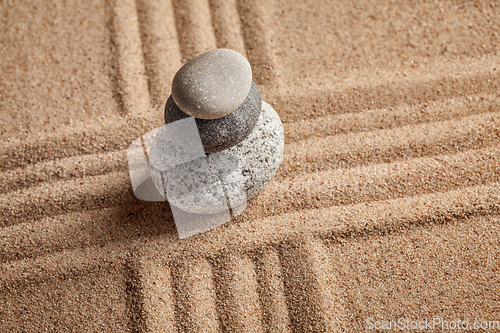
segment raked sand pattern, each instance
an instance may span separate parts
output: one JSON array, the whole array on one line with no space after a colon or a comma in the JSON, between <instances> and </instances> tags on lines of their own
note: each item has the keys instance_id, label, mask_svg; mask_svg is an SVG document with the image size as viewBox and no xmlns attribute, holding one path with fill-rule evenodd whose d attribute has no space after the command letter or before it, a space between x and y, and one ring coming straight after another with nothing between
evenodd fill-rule
<instances>
[{"instance_id":1,"label":"raked sand pattern","mask_svg":"<svg viewBox=\"0 0 500 333\"><path fill-rule=\"evenodd\" d=\"M28 0L0 2L0 298L0 332L332 332L365 330L367 317L375 320L440 318L452 320L500 320L500 5L495 1L427 1L169 0L126 0L54 1ZM137 137L161 125L173 75L180 66L195 55L217 47L234 49L248 58L263 99L278 111L286 129L284 160L275 178L237 219L212 231L179 241L168 203L139 202L133 195L127 168L126 147Z\"/></svg>"}]
</instances>

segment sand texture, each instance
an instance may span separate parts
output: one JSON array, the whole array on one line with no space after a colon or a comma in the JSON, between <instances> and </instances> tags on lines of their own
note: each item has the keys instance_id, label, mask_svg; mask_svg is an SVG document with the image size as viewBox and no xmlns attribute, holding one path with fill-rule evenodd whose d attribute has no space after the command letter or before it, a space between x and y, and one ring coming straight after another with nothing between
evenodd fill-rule
<instances>
[{"instance_id":1,"label":"sand texture","mask_svg":"<svg viewBox=\"0 0 500 333\"><path fill-rule=\"evenodd\" d=\"M441 318L449 320L500 320L500 6L498 1L286 0L31 0L0 2L0 332L364 332L367 318L378 320ZM163 110L175 71L194 55L219 46L241 52L250 62L263 100L271 104L283 120L285 143L283 162L273 181L235 220L204 234L179 240L168 203L139 202L133 195L127 167L126 148L135 138L163 124Z\"/></svg>"}]
</instances>

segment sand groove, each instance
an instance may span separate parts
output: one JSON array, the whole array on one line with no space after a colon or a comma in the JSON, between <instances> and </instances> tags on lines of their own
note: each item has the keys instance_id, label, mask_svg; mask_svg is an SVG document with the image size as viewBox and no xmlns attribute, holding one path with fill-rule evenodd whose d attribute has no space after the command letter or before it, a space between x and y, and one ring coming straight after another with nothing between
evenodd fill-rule
<instances>
[{"instance_id":1,"label":"sand groove","mask_svg":"<svg viewBox=\"0 0 500 333\"><path fill-rule=\"evenodd\" d=\"M143 51L140 36L136 5L134 0L114 0L113 11L114 42L117 54L120 80L120 93L122 100L123 106L127 114L133 117L148 116L150 105L149 92L144 70L144 66Z\"/></svg>"},{"instance_id":2,"label":"sand groove","mask_svg":"<svg viewBox=\"0 0 500 333\"><path fill-rule=\"evenodd\" d=\"M301 121L295 124L290 123L285 125L285 133L287 142L292 143L314 137L322 137L350 133L356 133L412 125L442 121L474 115L499 109L499 105L495 95L487 94L448 100L430 105L426 103L413 106L398 107L395 111L389 110L374 110L353 114L344 114L325 117L321 119ZM57 161L53 168L58 170L56 174L50 170L51 163L45 162L29 165L25 168L10 170L0 174L0 179L3 179L2 186L0 193L5 193L7 188L12 189L36 185L38 182L68 178L62 174L73 173L72 177L80 177L84 174L82 168L86 168L85 172L87 176L97 175L111 170L118 171L125 171L126 161L116 156L124 156L124 152L113 151L106 154L83 155L79 158L71 157ZM101 139L104 147L110 144ZM77 163L82 165L79 169L69 170L78 167ZM117 139L116 138L106 138L113 141ZM68 153L68 149L65 147L64 153ZM100 140L95 137L91 141ZM91 163L95 159L101 159Z\"/></svg>"},{"instance_id":3,"label":"sand groove","mask_svg":"<svg viewBox=\"0 0 500 333\"><path fill-rule=\"evenodd\" d=\"M215 284L217 291L217 306L221 323L221 327L224 332L263 332L262 327L262 316L259 299L257 278L254 264L249 256L245 255L233 254L227 257L223 255L214 260L215 280Z\"/></svg>"},{"instance_id":4,"label":"sand groove","mask_svg":"<svg viewBox=\"0 0 500 333\"><path fill-rule=\"evenodd\" d=\"M326 288L335 288L335 286L325 285L324 277L327 271L319 272L318 262L312 241L309 236L306 235L297 239L292 238L290 242L285 242L282 246L280 253L281 262L283 263L282 269L286 300L290 314L291 326L293 332L336 332L339 328L331 327L334 323L332 316L332 309L325 302L333 300L326 300L322 294L327 291Z\"/></svg>"},{"instance_id":5,"label":"sand groove","mask_svg":"<svg viewBox=\"0 0 500 333\"><path fill-rule=\"evenodd\" d=\"M279 179L293 175L365 164L390 162L405 159L443 154L452 154L473 148L482 148L498 144L500 137L500 113L492 112L459 119L392 129L340 135L322 138L312 138L286 145L282 164L280 168Z\"/></svg>"},{"instance_id":6,"label":"sand groove","mask_svg":"<svg viewBox=\"0 0 500 333\"><path fill-rule=\"evenodd\" d=\"M274 205L270 206L260 203L258 198L251 203L245 214L258 214L262 216L271 216L303 209L320 209L328 207L399 198L411 195L448 191L470 186L486 184L497 181L500 176L500 170L497 162L500 158L500 151L498 147L471 150L453 155L439 155L431 157L418 158L396 163L362 166L354 168L312 173L271 183L265 192L275 198ZM91 208L115 206L118 201L129 204L135 201L130 190L123 192L123 182L128 181L127 172L86 178L63 183L60 192L51 191L49 196L43 196L49 184L3 195L3 206L4 226L12 226L11 220L17 223L27 222L34 218L42 218L47 210L65 216L70 212L77 212ZM76 187L80 196L65 197L64 193L74 191ZM108 191L104 194L102 184L110 184L105 187ZM110 192L111 184L117 189ZM112 217L107 211L102 212L106 215ZM112 222L113 225L120 221Z\"/></svg>"},{"instance_id":7,"label":"sand groove","mask_svg":"<svg viewBox=\"0 0 500 333\"><path fill-rule=\"evenodd\" d=\"M171 224L165 224L165 219L171 219L160 209L151 214L151 208L144 209L137 216L138 221L154 220L162 222L159 226L156 221L147 226L144 222L124 224L120 222L127 216L116 209L107 209L93 212L92 215L79 218L77 212L75 216L69 215L64 219L49 218L31 228L22 227L15 229L10 228L14 237L10 238L10 231L0 234L2 258L21 259L27 256L35 257L63 250L102 244L120 244L128 239L144 237L154 237L158 239L150 242L151 252L170 253L169 261L179 259L186 251L200 257L207 255L214 256L225 247L229 249L243 246L249 250L275 243L279 237L297 233L303 230L315 230L316 235L348 235L364 234L389 230L397 230L403 226L447 221L455 216L484 214L498 212L500 195L498 183L487 184L444 192L379 201L376 206L370 202L319 209L309 209L268 217L258 221L247 221L221 228L218 244L211 242L209 232L200 244L193 245L194 239L182 242L177 239ZM40 242L32 242L30 238L34 232L41 234ZM266 237L258 236L257 232L260 228L264 228ZM93 221L108 221L105 227Z\"/></svg>"},{"instance_id":8,"label":"sand groove","mask_svg":"<svg viewBox=\"0 0 500 333\"><path fill-rule=\"evenodd\" d=\"M330 172L319 172L271 183L266 192L276 198L272 207L262 204L258 200L248 208L250 213L265 216L277 215L293 210L319 208L398 198L421 193L444 192L467 186L473 186L494 182L499 178L500 172L497 162L500 158L500 151L498 147L474 150L449 156L445 155L411 160L407 162L364 166L350 169L341 169ZM42 190L36 189L22 194L25 201L18 204L19 207L30 206L35 212L24 211L25 217L34 215L38 209L40 218L46 209L53 209L58 202L57 195L53 195L51 203L44 207L43 201L36 204L29 194L34 195ZM59 210L59 214L63 214L73 220L72 214L67 215L66 211L85 209L76 203L84 204L77 199L62 202L65 210ZM96 194L94 187L86 186L95 197L94 201L90 200L87 206L94 207L100 204L106 206L108 201L102 202L102 197ZM31 235L30 232L20 232L19 238L13 237L17 234L12 227L9 232L12 245ZM47 233L46 229L39 229L45 224L40 221L32 227L39 236ZM108 234L91 229L94 237L105 242ZM50 231L47 240L34 248L53 247L58 241L49 241ZM46 223L57 225L63 236L65 226L49 218ZM86 178L95 180L95 184L101 184L108 176ZM6 196L5 208L13 209L10 196ZM121 215L111 214L107 209L102 213L117 220ZM85 225L92 225L89 220L80 227L85 230ZM130 203L135 200L128 193ZM123 195L118 192L114 195L119 198ZM119 219L112 223L119 226ZM11 257L4 252L3 258ZM117 179L122 180L126 173ZM71 187L67 187L65 191L69 191ZM83 235L81 243L86 239ZM82 198L89 195L82 194ZM62 239L62 235L55 239ZM97 214L95 220L101 215Z\"/></svg>"},{"instance_id":9,"label":"sand groove","mask_svg":"<svg viewBox=\"0 0 500 333\"><path fill-rule=\"evenodd\" d=\"M218 48L226 48L234 50L238 52L246 57L246 52L243 37L241 33L241 26L239 13L238 13L236 0L209 0L210 4L213 24Z\"/></svg>"},{"instance_id":10,"label":"sand groove","mask_svg":"<svg viewBox=\"0 0 500 333\"><path fill-rule=\"evenodd\" d=\"M217 332L219 328L213 276L212 267L209 262L203 259L186 259L177 261L175 266L172 270L172 277L174 284L176 304L175 302L176 322L178 327L184 331L205 332Z\"/></svg>"},{"instance_id":11,"label":"sand groove","mask_svg":"<svg viewBox=\"0 0 500 333\"><path fill-rule=\"evenodd\" d=\"M74 156L54 161L43 162L36 164L31 164L23 168L0 172L0 181L2 185L0 189L0 194L4 194L10 192L35 186L41 183L48 183L58 181L69 180L73 178L86 178L84 177L103 175L112 172L128 172L126 155L126 151L111 151L113 152Z\"/></svg>"},{"instance_id":12,"label":"sand groove","mask_svg":"<svg viewBox=\"0 0 500 333\"><path fill-rule=\"evenodd\" d=\"M172 284L170 267L159 265L155 261L142 258L141 263L141 273L140 282L142 286L142 294L144 298L145 325L146 329L155 332L165 331L172 332L176 331L175 311L174 306Z\"/></svg>"},{"instance_id":13,"label":"sand groove","mask_svg":"<svg viewBox=\"0 0 500 333\"><path fill-rule=\"evenodd\" d=\"M366 151L351 148L346 149L341 146L332 152L319 153L312 151L311 145L306 145L307 150L292 151L302 142L289 144L286 148L297 154L293 161L296 165L291 164L286 157L280 173L281 178L285 172L286 178L296 177L303 173L300 166L301 162L311 169L319 164L327 170L347 161L352 165L352 160L364 164L363 158L358 160L352 153L363 154L370 163L370 155L378 162L390 161L401 155L402 149L406 156L411 155L405 148L411 146L417 155L432 152L432 144L438 152L459 149L472 143L475 147L485 146L497 143L500 135L495 128L498 118L497 113L478 116L467 117L457 121L446 122L451 133L439 132L433 128L434 124L425 124L418 128L413 127L405 131L407 144L401 139L397 141L391 138L399 138L401 129L391 130L383 136L378 137L372 133L364 133L369 138L364 142L358 139L359 133L349 140L352 145L360 146ZM494 160L498 155L498 149L489 150L479 150L477 159L469 154L454 156L451 165L462 170L451 174L443 172L446 165L429 168L430 164L434 163L433 159L421 159L412 165L405 161L404 168L412 168L401 175L392 167L382 165L379 169L365 168L365 175L382 173L386 175L377 180L369 179L355 179L351 184L345 181L341 187L337 180L353 177L337 169L327 185L323 182L321 187L326 193L319 193L313 190L308 192L308 198L301 197L301 208L322 206L322 199L328 201L332 199L331 193L339 197L333 203L343 204L359 200L354 198L362 196L358 185L351 191L348 187L366 182L364 192L368 193L375 188L379 198L385 198L382 193L405 195L413 191L424 192L439 189L439 179L449 187L440 189L445 190L454 185L452 179L457 179L458 184L464 182L469 185L476 185L478 180L484 177L483 181L495 180L498 175L494 165ZM124 192L123 184L129 184L128 172L117 172L110 168L111 174L80 179L71 179L68 183L60 182L62 186L59 190L47 192L47 187L54 183L49 183L0 196L1 215L5 219L4 226L11 225L7 220L16 219L19 224L28 219L39 219L48 211L56 214L95 207L108 207L109 203L124 202L134 200L130 196L130 188ZM283 180L275 191L278 198L299 197L301 192L310 184L314 190L320 188L311 179L307 180L303 177L299 181L306 184L299 187L296 180ZM427 188L426 182L416 179L416 169L427 170L428 174L420 176L429 179L429 175L435 176L432 188ZM412 181L413 186L403 190L394 188L402 181ZM69 167L52 170L58 174L73 172L71 163ZM68 198L63 194L73 190L80 194ZM325 151L323 146L335 146L334 142L313 147ZM103 156L97 156L97 169L99 170ZM394 141L401 145L403 141L403 148L390 146ZM435 133L431 141L425 133ZM328 161L329 156L335 156L338 161ZM322 159L309 157L305 154L322 157ZM103 181L110 186L114 183L113 187L103 187ZM278 207L282 211L292 207ZM468 162L473 164L463 169ZM329 162L326 168L321 164ZM443 143L450 142L447 148ZM322 174L316 171L316 177ZM439 136L446 136L442 140ZM480 169L473 169L478 165Z\"/></svg>"},{"instance_id":14,"label":"sand groove","mask_svg":"<svg viewBox=\"0 0 500 333\"><path fill-rule=\"evenodd\" d=\"M482 214L496 211L500 212L499 200L500 196L498 184L493 184L489 187L481 186L464 190L382 202L378 205L360 205L336 207L325 210L308 210L263 220L261 227L265 228L269 239L255 238L253 247L249 245L252 223L242 224L243 230L239 233L229 230L228 239L232 246L225 242L227 249L244 247L257 249L270 240L273 245L277 230L291 240L280 247L280 260L284 265L285 292L288 308L292 313L309 309L292 320L292 327L297 330L308 329L311 322L317 323L316 330L322 331L333 322L326 321L324 313L337 313L339 303L329 304L324 302L337 299L323 295L338 292L330 285L336 280L327 274L330 270L328 261L324 263L324 250L321 245L311 246L310 237L299 236L302 242L298 242L293 235L299 235L309 229L330 238L333 230L339 236L344 234L350 237L359 233L368 235L374 231L383 232L400 229L406 223L413 225L423 223L440 223L456 216ZM176 311L180 316L176 323L190 327L217 328L217 306L214 288L221 288L220 279L214 280L211 265L206 261L198 259L185 259L186 250L196 256L212 252L215 258L221 258L214 249L208 250L197 246L193 249L189 249L189 244L177 242L160 251L169 254L169 262L174 262L176 267L173 276L176 293ZM93 250L89 249L84 257L79 254L80 250L76 251L77 258L88 258L83 261L68 258L66 267L58 265L61 272L71 271L79 267L94 267L95 257ZM17 261L12 267L20 272L9 277L15 281L24 275L22 267ZM35 278L40 275L32 271L33 265L28 261L24 269L29 268ZM50 260L68 256L68 250ZM325 297L319 296L313 300L309 298L311 294L319 293ZM303 258L309 258L303 265L295 266L294 262L303 262ZM224 270L225 278L235 269ZM253 267L252 263L247 260L243 267ZM40 271L45 271L46 257ZM438 216L439 220L433 220L433 216ZM141 272L149 267L142 266ZM332 225L333 220L341 222ZM3 269L11 270L3 264ZM318 276L318 271L322 272L323 276ZM220 281L215 286L213 281ZM289 221L287 226L283 221ZM303 284L304 279L309 282ZM236 261L237 266L242 265Z\"/></svg>"},{"instance_id":15,"label":"sand groove","mask_svg":"<svg viewBox=\"0 0 500 333\"><path fill-rule=\"evenodd\" d=\"M498 106L494 99L497 94L497 87L500 83L497 75L485 75L477 77L465 77L460 79L450 78L444 78L440 82L426 81L405 86L403 91L388 99L379 99L386 94L394 94L401 85L376 85L361 89L351 88L341 94L345 97L335 96L330 89L317 95L312 91L308 96L312 96L310 100L302 98L296 99L293 94L282 94L283 100L271 101L280 114L286 130L291 125L290 141L311 137L309 129L303 135L296 133L303 128L304 123L290 124L294 121L305 119L301 116L306 110L309 118L314 112L314 105L321 106L316 117L323 116L328 119L327 113L347 113L344 119L356 118L356 114L350 110L369 110L359 115L368 117L373 112L400 105L422 104L424 99L429 103L454 98L458 96L470 95L474 99L479 98L478 104L471 105L472 110L481 109L492 111L498 111ZM83 154L94 153L125 149L131 141L147 131L159 126L161 122L142 119L129 119L125 122L109 123L99 127L94 125L87 128L75 130L66 130L52 134L46 134L41 138L37 135L3 144L0 151L2 158L0 165L0 172L10 169L44 161ZM368 119L367 129L383 128L387 121L375 124L370 128L368 124L375 120ZM491 97L493 102L483 105L482 94L490 97L483 97L488 101ZM330 134L346 133L342 131L327 130ZM296 115L290 114L290 110L303 110ZM338 125L350 125L342 120ZM332 105L332 100L343 105ZM444 116L435 120L451 119ZM462 97L467 105L468 97ZM434 86L439 86L441 90L436 90ZM65 137L61 143L60 136ZM402 121L400 125L408 125ZM460 114L459 110L455 111Z\"/></svg>"},{"instance_id":16,"label":"sand groove","mask_svg":"<svg viewBox=\"0 0 500 333\"><path fill-rule=\"evenodd\" d=\"M428 225L436 223L444 223L456 217L498 213L499 209L500 189L498 181L490 184L464 188L441 193L434 193L374 202L361 203L352 205L336 206L323 209L306 209L301 211L278 215L258 220L246 220L237 224L224 225L217 233L217 242L212 241L210 232L203 237L199 237L178 242L172 242L172 238L168 236L159 238L149 244L151 250L169 254L172 261L182 257L187 252L194 256L215 256L222 250L229 251L244 248L249 251L271 244L276 244L278 240L299 233L313 230L313 235L321 237L351 237L362 235L381 234L406 228L410 228L415 225Z\"/></svg>"},{"instance_id":17,"label":"sand groove","mask_svg":"<svg viewBox=\"0 0 500 333\"><path fill-rule=\"evenodd\" d=\"M309 249L308 258L312 273L315 278L314 282L317 286L319 315L324 321L324 325L327 332L342 332L346 331L346 311L340 283L340 278L334 269L333 259L325 246L321 242L313 240L307 245Z\"/></svg>"},{"instance_id":18,"label":"sand groove","mask_svg":"<svg viewBox=\"0 0 500 333\"><path fill-rule=\"evenodd\" d=\"M217 44L213 27L211 21L211 15L208 0L172 0L173 7L176 20L177 33L179 40L180 49L182 54L182 62L186 62L197 55L211 49L217 48Z\"/></svg>"},{"instance_id":19,"label":"sand groove","mask_svg":"<svg viewBox=\"0 0 500 333\"><path fill-rule=\"evenodd\" d=\"M63 214L67 212L102 208L133 201L133 194L131 188L124 188L123 184L129 183L129 173L118 172L99 176L90 177L84 181L79 179L45 184L12 193L4 194L0 196L0 207L1 227L5 227L16 224L40 219L48 214L54 215ZM70 191L73 195L67 195Z\"/></svg>"},{"instance_id":20,"label":"sand groove","mask_svg":"<svg viewBox=\"0 0 500 333\"><path fill-rule=\"evenodd\" d=\"M241 0L236 0L242 23L242 33L246 47L246 54L252 66L253 74L253 80L258 84L267 86L272 90L273 86L277 86L279 82L279 76L281 71L279 59L276 53L274 34L270 22L275 12L274 4L268 1L262 0L255 1ZM266 95L264 90L263 98L265 99Z\"/></svg>"},{"instance_id":21,"label":"sand groove","mask_svg":"<svg viewBox=\"0 0 500 333\"><path fill-rule=\"evenodd\" d=\"M139 204L132 202L126 204L127 210L123 206L67 213L43 218L33 223L29 221L25 223L16 224L7 228L0 229L0 263L44 256L68 250L82 249L110 245L117 246L137 238L165 236L172 238L176 237L173 220L167 206L161 203L149 204ZM38 235L34 239L33 235Z\"/></svg>"},{"instance_id":22,"label":"sand groove","mask_svg":"<svg viewBox=\"0 0 500 333\"><path fill-rule=\"evenodd\" d=\"M486 184L498 181L500 177L500 145L490 148L470 150L452 155L438 155L431 157L417 158L401 162L377 164L322 172L314 172L271 183L265 191L275 199L271 205L265 205L257 200L250 205L249 212L263 216L275 215L295 210L314 208L323 208L338 205L343 205L383 200L427 193L444 192L464 187Z\"/></svg>"},{"instance_id":23,"label":"sand groove","mask_svg":"<svg viewBox=\"0 0 500 333\"><path fill-rule=\"evenodd\" d=\"M124 278L125 276L125 300L129 322L128 328L132 332L138 332L143 331L146 326L146 313L144 305L144 294L143 285L141 282L142 272L143 272L141 264L137 257L138 249L133 247L127 254L125 261Z\"/></svg>"},{"instance_id":24,"label":"sand groove","mask_svg":"<svg viewBox=\"0 0 500 333\"><path fill-rule=\"evenodd\" d=\"M173 11L172 1L136 0L137 6L140 29L145 62L146 72L148 79L149 90L155 109L161 109L164 105L170 93L170 89L171 81L176 71L180 68L182 59ZM157 116L162 116L161 112L156 112Z\"/></svg>"},{"instance_id":25,"label":"sand groove","mask_svg":"<svg viewBox=\"0 0 500 333\"><path fill-rule=\"evenodd\" d=\"M37 135L3 144L0 148L0 152L2 159L2 163L0 163L0 171L5 171L16 168L23 168L29 165L49 161L80 155L102 153L126 149L134 139L159 125L143 119L129 119L126 121L118 121L114 123L106 123L99 126L92 126L39 136Z\"/></svg>"},{"instance_id":26,"label":"sand groove","mask_svg":"<svg viewBox=\"0 0 500 333\"><path fill-rule=\"evenodd\" d=\"M259 283L258 285L260 298L262 306L263 324L266 328L266 332L287 332L291 331L289 314L286 302L284 290L283 279L278 251L271 247L259 251L256 260L256 271Z\"/></svg>"},{"instance_id":27,"label":"sand groove","mask_svg":"<svg viewBox=\"0 0 500 333\"><path fill-rule=\"evenodd\" d=\"M102 271L106 271L117 272L122 271L126 264L126 260L127 246L123 244L115 244L112 246L106 246L69 250L62 253L53 253L50 255L39 258L29 258L0 264L0 271L4 272L9 274L0 274L0 289L4 290L19 285L23 286L33 283L39 283L52 278L57 278L72 277L82 275L88 275L93 272L98 273Z\"/></svg>"},{"instance_id":28,"label":"sand groove","mask_svg":"<svg viewBox=\"0 0 500 333\"><path fill-rule=\"evenodd\" d=\"M267 101L277 109L283 122L290 123L306 119L312 119L332 114L351 113L372 109L381 109L406 105L419 104L425 102L429 103L460 96L464 97L481 93L487 93L498 96L498 87L500 83L499 75L489 69L488 58L476 64L476 70L459 77L455 76L452 71L443 73L436 78L430 78L417 72L412 80L376 81L354 86L348 82L343 81L330 88L319 87L314 89L294 86L287 87L286 92L271 96ZM468 68L460 61L458 70L464 71ZM490 60L499 63L498 57ZM355 82L359 82L360 78L353 78ZM307 88L306 96L302 93ZM469 60L474 63L474 58Z\"/></svg>"},{"instance_id":29,"label":"sand groove","mask_svg":"<svg viewBox=\"0 0 500 333\"><path fill-rule=\"evenodd\" d=\"M331 114L313 119L302 120L284 124L285 136L288 143L304 140L313 137L324 137L342 134L363 132L429 123L450 120L483 113L500 111L500 104L498 95L490 93L480 93L475 95L452 97L442 100L410 104L404 104L393 107L378 109L370 109L354 113Z\"/></svg>"}]
</instances>

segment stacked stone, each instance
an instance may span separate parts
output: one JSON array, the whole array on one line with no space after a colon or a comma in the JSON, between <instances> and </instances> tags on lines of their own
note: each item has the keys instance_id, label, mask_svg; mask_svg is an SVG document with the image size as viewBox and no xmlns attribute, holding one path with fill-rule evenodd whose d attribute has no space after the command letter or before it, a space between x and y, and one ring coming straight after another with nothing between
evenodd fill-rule
<instances>
[{"instance_id":1,"label":"stacked stone","mask_svg":"<svg viewBox=\"0 0 500 333\"><path fill-rule=\"evenodd\" d=\"M216 49L204 53L194 58L184 65L175 75L172 84L172 93L167 101L165 109L165 125L189 117L194 117L205 153L211 165L223 165L228 155L234 156L239 162L239 167L245 180L246 198L251 199L264 189L274 176L282 160L284 147L284 136L282 123L276 111L268 104L262 101L260 93L252 78L251 66L244 56L235 51L224 49Z\"/></svg>"}]
</instances>

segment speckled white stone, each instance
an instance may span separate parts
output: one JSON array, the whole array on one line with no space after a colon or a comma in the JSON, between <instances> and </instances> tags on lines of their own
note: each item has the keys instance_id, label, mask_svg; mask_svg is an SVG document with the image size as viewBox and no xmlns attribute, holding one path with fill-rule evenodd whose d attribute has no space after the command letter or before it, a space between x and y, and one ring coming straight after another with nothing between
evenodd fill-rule
<instances>
[{"instance_id":1,"label":"speckled white stone","mask_svg":"<svg viewBox=\"0 0 500 333\"><path fill-rule=\"evenodd\" d=\"M203 214L216 214L231 209L234 216L239 215L246 205L246 201L253 198L267 186L276 173L283 158L284 144L284 133L282 124L278 114L269 104L262 102L262 110L256 125L254 129L246 139L231 148L204 156L194 147L187 149L181 146L182 141L173 145L162 139L155 138L152 150L152 156L157 150L158 157L152 159L150 166L151 176L156 188L161 192L164 187L167 194L167 200L173 205L188 213ZM196 128L193 118L180 120L174 128L174 123L166 125L179 132L190 132L189 137L195 137ZM197 137L189 140L198 142L196 146L201 146L201 140ZM161 172L168 169L162 177ZM172 138L177 136L172 133ZM172 165L172 161L178 161Z\"/></svg>"},{"instance_id":2,"label":"speckled white stone","mask_svg":"<svg viewBox=\"0 0 500 333\"><path fill-rule=\"evenodd\" d=\"M256 125L254 129L248 137L240 143L228 149L207 155L210 165L224 165L225 156L230 155L236 157L239 162L239 167L245 180L246 194L246 199L249 200L253 198L267 186L276 173L283 158L284 144L284 132L282 123L278 114L268 103L262 101L262 110Z\"/></svg>"},{"instance_id":3,"label":"speckled white stone","mask_svg":"<svg viewBox=\"0 0 500 333\"><path fill-rule=\"evenodd\" d=\"M227 211L223 217L229 216L228 201L233 211L246 204L245 183L241 171L238 166L240 162L234 156L221 154L215 164L210 164L211 160L204 153L202 144L194 118L190 117L162 126L153 138L144 140L149 157L149 166L152 182L157 192L166 194L166 198L172 206L180 209L173 211L177 225L179 219L188 223L193 214L217 214ZM216 222L209 218L211 226ZM189 232L184 227L184 231Z\"/></svg>"},{"instance_id":4,"label":"speckled white stone","mask_svg":"<svg viewBox=\"0 0 500 333\"><path fill-rule=\"evenodd\" d=\"M244 56L235 51L227 49L215 49L199 55L188 62L175 74L172 84L172 98L182 111L191 116L201 119L216 119L226 116L236 110L244 101L249 93L252 81L252 72L250 64Z\"/></svg>"},{"instance_id":5,"label":"speckled white stone","mask_svg":"<svg viewBox=\"0 0 500 333\"><path fill-rule=\"evenodd\" d=\"M197 214L218 214L231 208L233 212L241 206L246 206L245 180L239 167L239 161L232 155L219 154L215 160L205 157L179 164L161 172L151 164L150 166L152 182L156 190L161 191L165 190L170 205L180 209L186 213ZM228 208L228 201L230 205Z\"/></svg>"}]
</instances>

